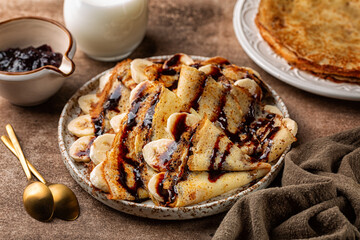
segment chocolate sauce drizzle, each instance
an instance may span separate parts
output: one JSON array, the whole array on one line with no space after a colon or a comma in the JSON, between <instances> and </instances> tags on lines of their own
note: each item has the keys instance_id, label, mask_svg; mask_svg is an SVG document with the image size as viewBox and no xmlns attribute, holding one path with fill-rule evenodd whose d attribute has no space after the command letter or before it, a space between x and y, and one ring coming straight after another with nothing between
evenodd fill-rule
<instances>
[{"instance_id":1,"label":"chocolate sauce drizzle","mask_svg":"<svg viewBox=\"0 0 360 240\"><path fill-rule=\"evenodd\" d=\"M76 156L81 157L85 156L89 156L90 152L90 148L92 144L96 138L97 137L93 137L89 142L85 149L83 151L79 151L75 153Z\"/></svg>"},{"instance_id":2,"label":"chocolate sauce drizzle","mask_svg":"<svg viewBox=\"0 0 360 240\"><path fill-rule=\"evenodd\" d=\"M226 137L226 135L219 135L216 140L214 145L210 159L209 171L208 180L211 182L216 182L222 175L226 173L227 172L222 170L222 166L230 152L231 147L234 145L232 142L229 142L226 147L224 153L221 154L219 164L215 165L216 158L219 154L219 143L222 138Z\"/></svg>"},{"instance_id":3,"label":"chocolate sauce drizzle","mask_svg":"<svg viewBox=\"0 0 360 240\"><path fill-rule=\"evenodd\" d=\"M173 67L176 67L180 62L181 55L180 54L176 54L171 57L171 58L164 62L162 68L159 69L157 79L161 79L161 75L170 76L174 76L178 74L178 71ZM171 86L168 86L168 89L172 91L173 90L177 88L178 84L178 79L174 81Z\"/></svg>"},{"instance_id":4,"label":"chocolate sauce drizzle","mask_svg":"<svg viewBox=\"0 0 360 240\"><path fill-rule=\"evenodd\" d=\"M155 114L155 108L160 99L160 92L157 92L154 96L151 102L150 107L146 113L141 127L144 128L150 129L152 127L154 112Z\"/></svg>"},{"instance_id":5,"label":"chocolate sauce drizzle","mask_svg":"<svg viewBox=\"0 0 360 240\"><path fill-rule=\"evenodd\" d=\"M174 55L166 61L165 62L163 66L163 69L168 69L173 66L177 65L180 61L181 56L180 54L176 54Z\"/></svg>"},{"instance_id":6,"label":"chocolate sauce drizzle","mask_svg":"<svg viewBox=\"0 0 360 240\"><path fill-rule=\"evenodd\" d=\"M144 106L144 101L149 97L149 93L143 93L144 88L140 88L136 99L132 102L130 110L127 116L127 120L125 123L124 129L121 138L119 147L118 162L118 170L119 174L118 183L129 193L135 198L135 201L140 201L138 194L138 189L144 186L144 182L142 181L141 174L142 170L144 166L144 161L142 156L139 157L140 161L138 162L128 157L129 150L126 144L129 134L134 128L137 124L136 120L137 114L142 106ZM149 130L152 125L153 116L155 111L155 106L159 101L160 91L155 93L151 101L150 107L145 114L145 118L140 127L145 128ZM125 163L131 165L133 168L134 179L135 181L134 185L130 187L127 183L127 173L125 170ZM150 141L148 139L144 141Z\"/></svg>"},{"instance_id":7,"label":"chocolate sauce drizzle","mask_svg":"<svg viewBox=\"0 0 360 240\"><path fill-rule=\"evenodd\" d=\"M231 85L224 85L225 88L223 93L220 99L219 104L217 107L216 112L216 118L220 126L224 131L228 132L227 128L228 124L226 115L225 111L225 107L226 101L231 89Z\"/></svg>"},{"instance_id":8,"label":"chocolate sauce drizzle","mask_svg":"<svg viewBox=\"0 0 360 240\"><path fill-rule=\"evenodd\" d=\"M119 84L119 85L109 97L106 102L105 102L103 106L104 110L105 111L109 111L113 110L114 111L119 112L118 108L117 107L122 94L122 88L123 88L122 84Z\"/></svg>"},{"instance_id":9,"label":"chocolate sauce drizzle","mask_svg":"<svg viewBox=\"0 0 360 240\"><path fill-rule=\"evenodd\" d=\"M278 126L274 127L276 114L268 114L263 118L258 119L252 122L245 130L246 135L246 139L243 140L242 145L252 145L255 150L253 154L250 155L252 162L266 161L268 158L273 143L273 139L276 134L281 128ZM261 127L262 133L258 136L257 132Z\"/></svg>"},{"instance_id":10,"label":"chocolate sauce drizzle","mask_svg":"<svg viewBox=\"0 0 360 240\"><path fill-rule=\"evenodd\" d=\"M186 125L186 121L187 115L188 114L184 113L178 116L175 123L174 124L175 127L172 130L171 128L171 133L177 143L179 141L183 133L188 131L190 128L190 127Z\"/></svg>"},{"instance_id":11,"label":"chocolate sauce drizzle","mask_svg":"<svg viewBox=\"0 0 360 240\"><path fill-rule=\"evenodd\" d=\"M94 125L95 132L95 136L99 136L103 134L104 134L104 119L108 111L114 111L119 112L118 108L117 107L122 95L122 84L119 84L104 103L102 107L102 110L100 114L97 118L93 118L92 120Z\"/></svg>"},{"instance_id":12,"label":"chocolate sauce drizzle","mask_svg":"<svg viewBox=\"0 0 360 240\"><path fill-rule=\"evenodd\" d=\"M187 154L184 159L181 160L182 154L175 156L179 159L172 159L171 163L176 165L169 166L170 164L167 165L168 170L164 175L163 179L157 184L157 193L165 200L160 204L167 206L175 201L178 194L176 186L179 182L186 180L188 172L187 162L189 157L193 155L193 138L197 130L199 123L193 128L188 127L186 124L186 114L183 114L177 121L177 130L175 130L175 138L178 139L176 142L177 149L187 149ZM163 189L164 181L170 180L172 185L167 189ZM170 154L173 155L175 151L170 152ZM173 156L170 157L173 158Z\"/></svg>"},{"instance_id":13,"label":"chocolate sauce drizzle","mask_svg":"<svg viewBox=\"0 0 360 240\"><path fill-rule=\"evenodd\" d=\"M164 75L173 76L177 74L177 71L175 69L169 68L165 68L167 69L161 69L160 72L163 76Z\"/></svg>"},{"instance_id":14,"label":"chocolate sauce drizzle","mask_svg":"<svg viewBox=\"0 0 360 240\"><path fill-rule=\"evenodd\" d=\"M218 67L212 66L211 71L209 74L214 80L217 80L224 75L221 73L221 69Z\"/></svg>"},{"instance_id":15,"label":"chocolate sauce drizzle","mask_svg":"<svg viewBox=\"0 0 360 240\"><path fill-rule=\"evenodd\" d=\"M192 67L198 69L203 65L200 63L195 63L189 66Z\"/></svg>"},{"instance_id":16,"label":"chocolate sauce drizzle","mask_svg":"<svg viewBox=\"0 0 360 240\"><path fill-rule=\"evenodd\" d=\"M221 154L219 163L215 167L215 162L216 158L219 154L218 155L219 147L219 143L222 138L226 137L226 135L219 135L214 145L213 151L210 160L209 170L209 174L208 178L210 182L216 182L222 175L226 173L226 171L222 170L222 166L230 152L231 147L235 144L233 142L229 142L226 147L224 152Z\"/></svg>"},{"instance_id":17,"label":"chocolate sauce drizzle","mask_svg":"<svg viewBox=\"0 0 360 240\"><path fill-rule=\"evenodd\" d=\"M167 172L165 173L163 173L158 180L157 184L156 185L156 190L157 194L163 198L164 199L170 199L168 190L164 188L163 184L166 178Z\"/></svg>"},{"instance_id":18,"label":"chocolate sauce drizzle","mask_svg":"<svg viewBox=\"0 0 360 240\"><path fill-rule=\"evenodd\" d=\"M190 103L190 109L191 107L196 111L198 111L199 107L199 103L201 99L201 97L203 94L205 88L208 81L208 78L207 78L205 79L204 79L201 85L197 90L196 94L192 101Z\"/></svg>"},{"instance_id":19,"label":"chocolate sauce drizzle","mask_svg":"<svg viewBox=\"0 0 360 240\"><path fill-rule=\"evenodd\" d=\"M170 163L171 158L172 160L173 155L178 148L178 143L175 141L168 146L167 150L158 157L159 159L159 164L155 166L158 170L163 169L165 169L169 171L174 171L174 169L172 165Z\"/></svg>"},{"instance_id":20,"label":"chocolate sauce drizzle","mask_svg":"<svg viewBox=\"0 0 360 240\"><path fill-rule=\"evenodd\" d=\"M103 125L104 115L101 113L97 118L93 118L92 120L94 124L94 132L95 136L99 136L103 134Z\"/></svg>"}]
</instances>

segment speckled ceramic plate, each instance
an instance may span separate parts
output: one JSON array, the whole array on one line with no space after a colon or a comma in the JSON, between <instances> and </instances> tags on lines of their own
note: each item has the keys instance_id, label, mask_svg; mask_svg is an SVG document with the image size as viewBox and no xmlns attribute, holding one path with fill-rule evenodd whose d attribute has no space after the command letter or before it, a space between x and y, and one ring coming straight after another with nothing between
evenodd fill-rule
<instances>
[{"instance_id":1,"label":"speckled ceramic plate","mask_svg":"<svg viewBox=\"0 0 360 240\"><path fill-rule=\"evenodd\" d=\"M285 155L288 151L290 147L285 151L267 175L251 186L246 186L226 193L201 203L195 205L177 208L171 208L156 206L149 200L145 202L139 203L123 200L109 200L106 194L93 188L89 178L90 173L84 164L75 162L70 156L68 152L71 145L76 138L67 131L67 126L70 121L78 116L81 111L78 105L77 101L80 96L91 93L96 91L99 83L99 78L107 72L107 70L91 79L74 94L65 106L61 114L58 127L58 135L59 145L63 160L71 175L83 189L87 191L91 196L105 204L117 210L134 215L148 218L168 220L176 220L198 218L209 216L226 211L240 198L254 191L265 188L270 184L282 167ZM285 117L289 117L286 106L276 92L269 87L269 89L272 94L275 103L283 113ZM196 60L205 60L205 57L191 56ZM171 56L153 57L159 59L165 59Z\"/></svg>"},{"instance_id":2,"label":"speckled ceramic plate","mask_svg":"<svg viewBox=\"0 0 360 240\"><path fill-rule=\"evenodd\" d=\"M300 70L289 65L283 58L276 54L261 36L258 29L255 24L254 20L257 13L260 0L238 0L234 9L233 16L233 24L236 35L240 44L249 57L262 68L270 74L282 81L293 86L306 91L323 96L340 99L356 101L360 101L360 84L342 83L337 83L317 77L304 71Z\"/></svg>"}]
</instances>

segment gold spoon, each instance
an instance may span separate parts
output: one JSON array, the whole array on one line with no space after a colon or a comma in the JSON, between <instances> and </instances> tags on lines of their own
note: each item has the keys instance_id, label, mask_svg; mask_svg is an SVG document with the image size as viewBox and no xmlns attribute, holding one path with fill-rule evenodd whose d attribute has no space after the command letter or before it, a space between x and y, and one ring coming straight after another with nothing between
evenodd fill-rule
<instances>
[{"instance_id":1,"label":"gold spoon","mask_svg":"<svg viewBox=\"0 0 360 240\"><path fill-rule=\"evenodd\" d=\"M25 209L30 216L40 221L47 221L51 219L53 215L54 211L54 201L53 196L49 188L44 184L40 182L33 181L32 177L21 148L14 131L10 124L7 124L6 127L7 132L13 144L15 150L28 180L28 184L24 191L23 196L23 202Z\"/></svg>"},{"instance_id":2,"label":"gold spoon","mask_svg":"<svg viewBox=\"0 0 360 240\"><path fill-rule=\"evenodd\" d=\"M75 220L79 216L80 210L78 202L76 197L72 190L65 185L61 184L57 184L47 183L45 180L32 164L27 160L26 160L29 167L31 171L37 179L48 186L53 196L54 200L55 208L54 215L59 218L65 220ZM13 145L9 138L5 136L2 136L1 139L6 146L11 150L14 155L18 157L15 150Z\"/></svg>"}]
</instances>

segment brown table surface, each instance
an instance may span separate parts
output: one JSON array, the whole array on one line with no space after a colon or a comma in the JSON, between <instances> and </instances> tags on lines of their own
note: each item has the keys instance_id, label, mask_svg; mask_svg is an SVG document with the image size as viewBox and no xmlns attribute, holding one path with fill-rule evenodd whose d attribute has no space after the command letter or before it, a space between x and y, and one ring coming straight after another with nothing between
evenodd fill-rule
<instances>
[{"instance_id":1,"label":"brown table surface","mask_svg":"<svg viewBox=\"0 0 360 240\"><path fill-rule=\"evenodd\" d=\"M45 103L39 106L26 108L14 106L0 96L0 135L6 134L5 125L9 123L13 124L24 149L25 154L48 181L63 183L70 187L78 197L81 209L81 216L75 221L69 222L56 219L47 223L36 221L27 215L22 204L22 193L26 185L26 178L19 163L3 144L0 144L0 239L110 239L209 239L213 235L225 214L220 214L206 218L182 221L164 221L141 218L113 210L90 196L72 178L63 163L58 146L57 135L58 121L62 108L75 91L91 78L101 72L113 66L116 63L105 63L92 60L78 50L75 56L76 71L66 82L58 93ZM299 124L298 141L295 145L320 137L328 135L360 125L360 102L343 101L314 95L295 88L280 81L266 73L247 56L236 39L232 22L233 10L236 0L149 0L149 19L147 33L142 43L130 57L132 58L171 54L181 52L193 55L208 56L223 56L235 64L251 67L260 73L265 82L269 83L281 96L288 108L291 116ZM63 23L62 0L0 0L0 21L14 17L31 15L47 17Z\"/></svg>"}]
</instances>

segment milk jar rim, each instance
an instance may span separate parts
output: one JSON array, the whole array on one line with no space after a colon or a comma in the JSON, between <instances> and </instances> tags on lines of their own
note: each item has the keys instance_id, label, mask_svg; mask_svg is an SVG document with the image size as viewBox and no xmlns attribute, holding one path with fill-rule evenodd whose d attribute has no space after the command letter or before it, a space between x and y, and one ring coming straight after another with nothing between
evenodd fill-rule
<instances>
[{"instance_id":1,"label":"milk jar rim","mask_svg":"<svg viewBox=\"0 0 360 240\"><path fill-rule=\"evenodd\" d=\"M134 19L138 18L143 12L148 5L148 0L67 0L76 3L74 4L78 4L80 3L84 6L90 8L87 10L97 10L94 8L102 8L104 9L117 7L124 6L132 2L138 1L138 2L142 1L143 3L141 4L142 8L137 15L132 17Z\"/></svg>"}]
</instances>

